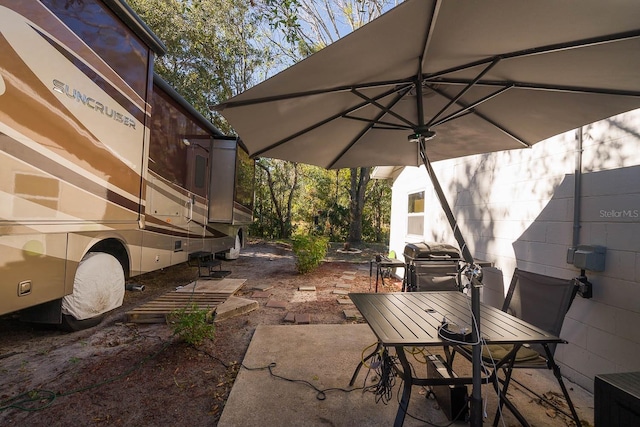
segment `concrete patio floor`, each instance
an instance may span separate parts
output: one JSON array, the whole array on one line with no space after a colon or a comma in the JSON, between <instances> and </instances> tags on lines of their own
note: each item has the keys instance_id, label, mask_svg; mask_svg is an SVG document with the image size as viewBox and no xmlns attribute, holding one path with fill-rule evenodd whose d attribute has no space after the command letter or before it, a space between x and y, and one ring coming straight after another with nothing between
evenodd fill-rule
<instances>
[{"instance_id":1,"label":"concrete patio floor","mask_svg":"<svg viewBox=\"0 0 640 427\"><path fill-rule=\"evenodd\" d=\"M220 427L244 426L370 426L393 425L398 407L398 392L402 383L397 377L391 400L386 404L376 403L374 394L357 390L353 391L331 390L322 395L302 381L308 382L320 390L332 388L349 390L348 383L365 350L377 341L367 324L320 325L260 325L255 332L219 422ZM566 418L538 403L538 398L516 384L511 384L509 396L532 426L567 426ZM449 421L440 409L436 400L427 398L424 388L414 386L404 426L449 425ZM524 371L519 369L513 377L539 393L562 392L549 370ZM566 380L570 395L582 420L593 426L593 395ZM483 396L487 405L484 425L492 424L497 401L492 385L483 385ZM353 388L371 385L372 371L367 378L367 369L363 367ZM469 375L470 364L459 356L453 369L462 375ZM509 426L520 425L509 411L505 410L499 425ZM288 381L272 375L266 367L272 364L271 373L294 381ZM426 369L423 364L415 363L417 369ZM464 422L457 422L451 425L468 425Z\"/></svg>"}]
</instances>

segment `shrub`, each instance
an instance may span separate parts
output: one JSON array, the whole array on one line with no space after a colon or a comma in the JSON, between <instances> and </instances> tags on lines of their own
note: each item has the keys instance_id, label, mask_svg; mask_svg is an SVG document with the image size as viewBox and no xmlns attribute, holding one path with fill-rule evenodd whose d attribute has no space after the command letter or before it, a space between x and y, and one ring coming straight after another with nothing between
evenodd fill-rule
<instances>
[{"instance_id":1,"label":"shrub","mask_svg":"<svg viewBox=\"0 0 640 427\"><path fill-rule=\"evenodd\" d=\"M292 238L293 242L293 251L296 258L296 268L300 274L304 274L316 269L326 255L329 241L327 237L307 235L297 235Z\"/></svg>"},{"instance_id":2,"label":"shrub","mask_svg":"<svg viewBox=\"0 0 640 427\"><path fill-rule=\"evenodd\" d=\"M213 339L215 335L215 325L213 322L213 317L208 309L200 309L194 302L190 305L173 311L167 317L167 321L174 333L188 343L195 346L199 345L206 339Z\"/></svg>"}]
</instances>

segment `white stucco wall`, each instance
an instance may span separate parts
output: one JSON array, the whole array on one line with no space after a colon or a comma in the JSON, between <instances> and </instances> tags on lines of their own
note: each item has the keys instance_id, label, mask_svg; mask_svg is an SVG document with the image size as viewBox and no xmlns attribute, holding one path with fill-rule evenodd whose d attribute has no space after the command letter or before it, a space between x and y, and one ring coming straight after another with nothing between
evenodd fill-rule
<instances>
[{"instance_id":1,"label":"white stucco wall","mask_svg":"<svg viewBox=\"0 0 640 427\"><path fill-rule=\"evenodd\" d=\"M561 334L570 344L558 346L556 356L564 375L591 391L595 374L640 370L640 233L640 109L583 127L583 151L580 244L602 245L607 248L605 272L586 274L593 285L593 299L576 298L565 320ZM477 258L493 262L496 268L485 271L483 300L499 306L515 267L557 277L571 278L579 275L579 270L566 262L567 250L572 244L576 155L576 132L572 131L537 144L531 149L495 153L433 163L434 168L472 254ZM420 236L406 236L407 194L425 189L425 241L438 241L456 244L425 170L421 168L405 168L393 185L390 248L401 254L407 242L419 240ZM438 144L437 137L427 144Z\"/></svg>"}]
</instances>

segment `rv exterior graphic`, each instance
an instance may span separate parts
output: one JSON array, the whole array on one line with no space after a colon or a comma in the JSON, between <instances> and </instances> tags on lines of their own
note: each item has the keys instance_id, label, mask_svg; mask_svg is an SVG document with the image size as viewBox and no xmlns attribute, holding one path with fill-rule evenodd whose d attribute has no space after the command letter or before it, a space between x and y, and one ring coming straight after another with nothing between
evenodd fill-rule
<instances>
[{"instance_id":1,"label":"rv exterior graphic","mask_svg":"<svg viewBox=\"0 0 640 427\"><path fill-rule=\"evenodd\" d=\"M24 320L61 324L77 329L98 323L105 313L122 305L126 278L187 261L191 253L203 251L237 257L245 235L243 227L250 223L253 193L253 163L235 138L226 137L153 72L153 56L164 54L164 46L125 3L118 0L48 0L21 2L0 0L0 315L17 311Z\"/></svg>"}]
</instances>

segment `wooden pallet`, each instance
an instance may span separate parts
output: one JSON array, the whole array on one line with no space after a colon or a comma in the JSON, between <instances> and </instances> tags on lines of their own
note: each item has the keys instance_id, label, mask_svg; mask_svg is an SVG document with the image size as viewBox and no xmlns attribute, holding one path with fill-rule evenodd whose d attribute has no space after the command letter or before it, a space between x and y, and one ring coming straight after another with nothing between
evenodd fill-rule
<instances>
[{"instance_id":1,"label":"wooden pallet","mask_svg":"<svg viewBox=\"0 0 640 427\"><path fill-rule=\"evenodd\" d=\"M198 292L194 293L190 292L182 292L172 291L161 296L130 311L125 314L127 322L138 323L165 323L167 315L176 310L191 307L193 303L200 309L206 309L211 312L219 305L228 299L229 295L224 293Z\"/></svg>"}]
</instances>

